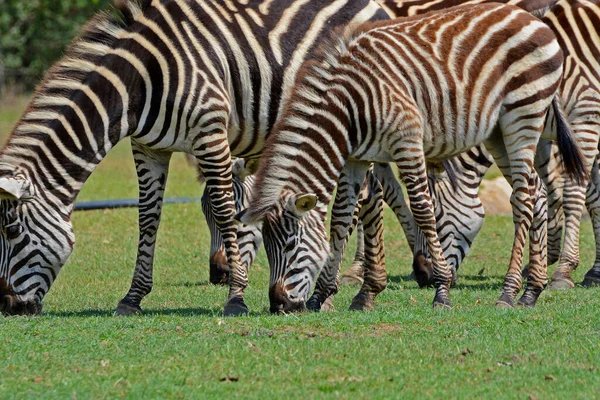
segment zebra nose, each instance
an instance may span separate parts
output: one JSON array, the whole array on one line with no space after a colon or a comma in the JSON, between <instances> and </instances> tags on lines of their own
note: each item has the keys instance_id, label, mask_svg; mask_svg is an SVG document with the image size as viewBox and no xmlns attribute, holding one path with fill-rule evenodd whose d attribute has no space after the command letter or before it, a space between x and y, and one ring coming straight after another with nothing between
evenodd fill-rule
<instances>
[{"instance_id":1,"label":"zebra nose","mask_svg":"<svg viewBox=\"0 0 600 400\"><path fill-rule=\"evenodd\" d=\"M277 313L285 311L285 307L288 302L283 289L283 285L279 282L270 287L269 291L270 307L270 313Z\"/></svg>"},{"instance_id":2,"label":"zebra nose","mask_svg":"<svg viewBox=\"0 0 600 400\"><path fill-rule=\"evenodd\" d=\"M431 260L426 257L422 252L418 251L417 252L414 257L413 262L413 268L414 276L420 288L428 287L433 285L433 268Z\"/></svg>"}]
</instances>

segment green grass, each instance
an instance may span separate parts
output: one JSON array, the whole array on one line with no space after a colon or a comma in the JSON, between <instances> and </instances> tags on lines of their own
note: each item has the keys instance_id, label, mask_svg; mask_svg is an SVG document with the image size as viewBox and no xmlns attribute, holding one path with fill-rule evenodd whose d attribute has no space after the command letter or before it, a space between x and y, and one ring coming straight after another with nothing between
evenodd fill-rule
<instances>
[{"instance_id":1,"label":"green grass","mask_svg":"<svg viewBox=\"0 0 600 400\"><path fill-rule=\"evenodd\" d=\"M247 398L303 397L312 398L600 398L600 289L578 289L562 292L544 292L535 310L497 310L494 305L509 258L513 230L510 217L489 216L467 260L461 268L458 288L451 292L455 310L444 312L431 310L432 290L421 290L409 279L410 257L406 242L392 213L386 208L386 241L389 287L376 299L376 312L356 313L345 311L357 289L344 286L335 300L337 313L273 316L268 313L268 265L263 250L250 273L251 284L245 295L252 315L240 318L223 318L220 314L228 290L208 284L209 235L198 204L165 205L156 255L154 290L142 304L147 314L129 318L112 317L112 310L128 289L134 265L137 242L137 210L76 212L73 217L77 239L75 251L45 300L43 316L0 318L0 398L224 398L236 396ZM80 199L136 197L136 180L127 143L122 144L104 161L85 187ZM167 190L169 195L199 196L201 190L194 182L194 173L179 156L173 162ZM581 242L581 267L573 274L578 282L594 260L594 242L589 221L584 221Z\"/></svg>"}]
</instances>

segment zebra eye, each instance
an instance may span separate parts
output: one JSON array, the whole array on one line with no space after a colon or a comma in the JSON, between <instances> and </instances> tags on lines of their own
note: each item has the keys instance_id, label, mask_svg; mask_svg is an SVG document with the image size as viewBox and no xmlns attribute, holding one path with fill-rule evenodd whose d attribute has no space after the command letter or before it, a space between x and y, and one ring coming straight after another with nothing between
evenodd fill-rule
<instances>
[{"instance_id":1,"label":"zebra eye","mask_svg":"<svg viewBox=\"0 0 600 400\"><path fill-rule=\"evenodd\" d=\"M5 227L5 232L8 239L11 240L17 238L22 231L22 227L19 223L15 223L13 224Z\"/></svg>"}]
</instances>

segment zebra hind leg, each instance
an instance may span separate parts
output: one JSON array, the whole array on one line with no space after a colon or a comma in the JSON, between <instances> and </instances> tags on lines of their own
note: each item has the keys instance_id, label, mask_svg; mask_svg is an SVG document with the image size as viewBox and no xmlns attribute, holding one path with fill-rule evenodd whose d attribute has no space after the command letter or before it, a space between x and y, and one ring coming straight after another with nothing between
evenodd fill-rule
<instances>
[{"instance_id":1,"label":"zebra hind leg","mask_svg":"<svg viewBox=\"0 0 600 400\"><path fill-rule=\"evenodd\" d=\"M381 186L377 180L369 173L367 177L368 185L368 196L363 203L359 214L359 218L364 228L365 257L364 270L364 279L363 284L359 292L354 298L349 308L350 310L361 311L370 311L375 309L374 300L377 295L384 290L387 284L387 275L385 265L383 211L383 191Z\"/></svg>"},{"instance_id":2,"label":"zebra hind leg","mask_svg":"<svg viewBox=\"0 0 600 400\"><path fill-rule=\"evenodd\" d=\"M530 194L535 197L533 216L533 222L530 231L529 241L530 247L530 253L529 272L527 280L527 285L522 297L518 300L517 305L531 308L535 307L538 298L546 286L548 281L547 272L547 204L546 187L542 183L538 175L536 173L533 184L534 192Z\"/></svg>"},{"instance_id":3,"label":"zebra hind leg","mask_svg":"<svg viewBox=\"0 0 600 400\"><path fill-rule=\"evenodd\" d=\"M138 251L135 269L130 289L126 295L119 303L115 311L115 315L129 315L140 314L142 310L140 304L143 298L152 291L153 279L153 264L156 239L159 226L163 199L171 153L156 152L137 144L132 139L132 149L138 177L139 189L139 240Z\"/></svg>"},{"instance_id":4,"label":"zebra hind leg","mask_svg":"<svg viewBox=\"0 0 600 400\"><path fill-rule=\"evenodd\" d=\"M523 260L525 245L534 217L534 192L539 179L534 168L535 149L540 136L543 123L539 121L539 112L518 107L499 117L499 128L486 142L486 146L495 159L497 164L512 187L512 192L510 200L512 209L514 228L514 238L509 266L505 278L502 292L496 303L498 308L512 308L516 297L521 288ZM544 225L543 235L547 234L547 226ZM548 244L540 242L540 246L544 247ZM545 214L543 224L548 220ZM541 278L542 274L538 272L537 277ZM543 268L538 262L538 269Z\"/></svg>"}]
</instances>

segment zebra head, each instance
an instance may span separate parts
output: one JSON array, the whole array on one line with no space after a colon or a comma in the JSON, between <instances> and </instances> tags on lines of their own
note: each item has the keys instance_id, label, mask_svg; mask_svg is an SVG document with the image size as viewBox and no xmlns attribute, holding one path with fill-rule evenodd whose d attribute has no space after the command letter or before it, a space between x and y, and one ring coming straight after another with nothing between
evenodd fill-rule
<instances>
[{"instance_id":1,"label":"zebra head","mask_svg":"<svg viewBox=\"0 0 600 400\"><path fill-rule=\"evenodd\" d=\"M326 260L329 252L329 245L326 238L325 222L326 210L317 207L317 197L313 194L303 194L299 195L283 195L279 203L269 212L264 215L262 232L265 248L270 266L270 285L269 289L270 307L271 312L288 312L304 310L306 302L313 288L314 283ZM238 220L244 221L243 212L238 216Z\"/></svg>"},{"instance_id":2,"label":"zebra head","mask_svg":"<svg viewBox=\"0 0 600 400\"><path fill-rule=\"evenodd\" d=\"M26 315L39 314L42 309L42 301L73 249L74 235L68 213L62 214L56 211L56 207L50 205L49 198L41 197L25 173L4 170L0 169L0 312L5 315Z\"/></svg>"}]
</instances>

